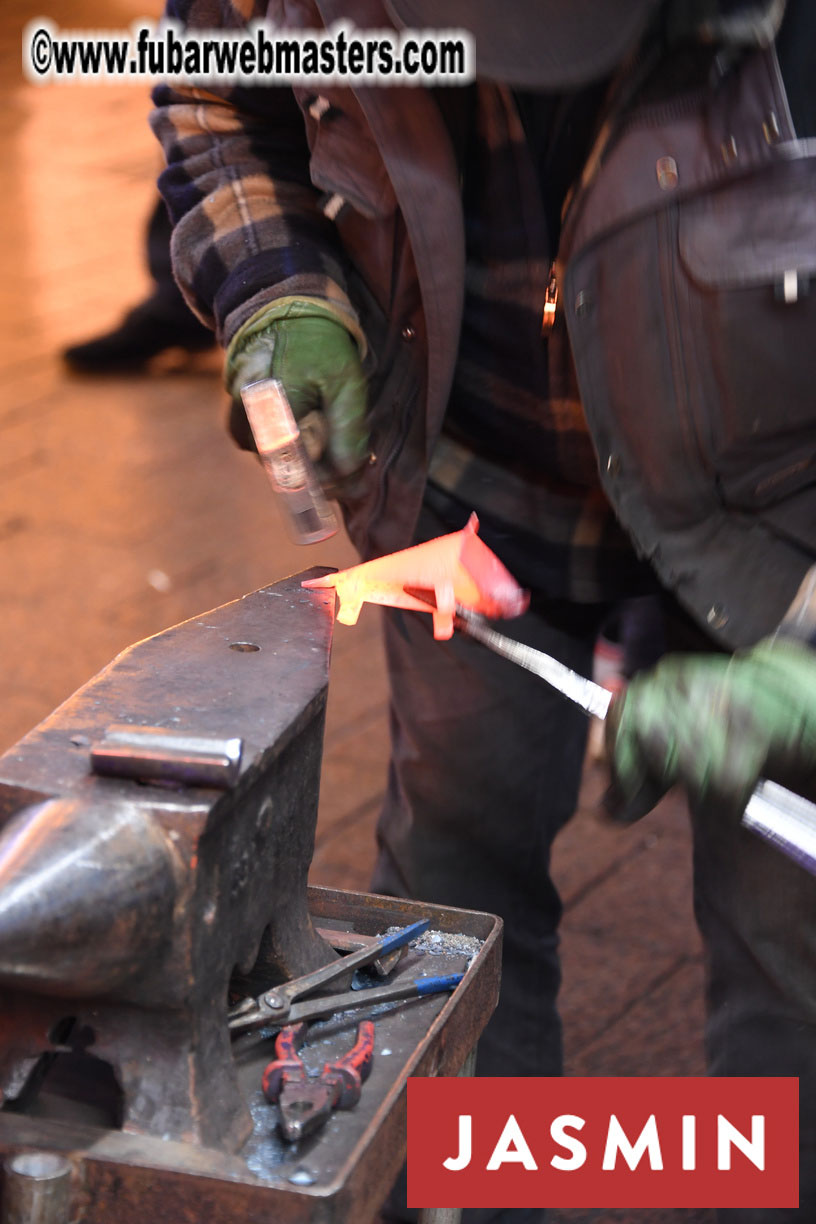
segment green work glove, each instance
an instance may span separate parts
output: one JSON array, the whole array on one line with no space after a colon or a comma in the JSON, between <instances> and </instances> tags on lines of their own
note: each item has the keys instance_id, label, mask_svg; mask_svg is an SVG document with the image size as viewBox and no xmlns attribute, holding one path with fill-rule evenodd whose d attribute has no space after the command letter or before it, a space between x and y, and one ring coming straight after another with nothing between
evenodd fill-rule
<instances>
[{"instance_id":1,"label":"green work glove","mask_svg":"<svg viewBox=\"0 0 816 1224\"><path fill-rule=\"evenodd\" d=\"M342 319L339 310L316 299L292 298L276 301L253 316L236 334L227 351L225 383L234 400L239 400L242 387L272 376L283 384L295 417L301 425L305 443L323 484L331 485L358 471L369 459L369 438L365 420L367 397L366 379L361 366L360 348L366 349L361 332L356 340Z\"/></svg>"},{"instance_id":2,"label":"green work glove","mask_svg":"<svg viewBox=\"0 0 816 1224\"><path fill-rule=\"evenodd\" d=\"M634 820L648 812L674 783L681 783L694 801L713 805L740 817L760 776L801 788L816 778L816 651L791 639L766 639L750 650L733 655L669 655L650 671L634 678L624 696L611 707L606 726L607 742L613 774L612 799L607 803L612 815L623 820Z\"/></svg>"}]
</instances>

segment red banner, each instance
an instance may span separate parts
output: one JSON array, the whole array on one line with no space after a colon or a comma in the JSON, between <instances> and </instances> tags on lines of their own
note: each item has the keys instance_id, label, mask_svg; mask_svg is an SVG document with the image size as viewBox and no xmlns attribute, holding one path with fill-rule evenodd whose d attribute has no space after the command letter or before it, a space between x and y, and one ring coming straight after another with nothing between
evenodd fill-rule
<instances>
[{"instance_id":1,"label":"red banner","mask_svg":"<svg viewBox=\"0 0 816 1224\"><path fill-rule=\"evenodd\" d=\"M725 1207L785 1208L798 1206L798 1080L790 1078L653 1078L415 1078L408 1081L408 1204L412 1207L481 1207L684 1208Z\"/></svg>"}]
</instances>

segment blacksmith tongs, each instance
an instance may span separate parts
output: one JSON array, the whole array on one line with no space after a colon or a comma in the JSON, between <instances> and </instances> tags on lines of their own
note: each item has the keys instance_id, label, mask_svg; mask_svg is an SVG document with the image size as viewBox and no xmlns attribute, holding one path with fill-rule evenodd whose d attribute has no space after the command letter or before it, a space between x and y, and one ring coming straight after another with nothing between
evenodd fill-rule
<instances>
[{"instance_id":1,"label":"blacksmith tongs","mask_svg":"<svg viewBox=\"0 0 816 1224\"><path fill-rule=\"evenodd\" d=\"M261 1028L277 1029L351 1008L407 999L452 990L462 979L463 973L437 977L421 977L339 994L314 996L313 992L354 970L403 947L426 931L430 921L421 920L393 934L384 936L353 953L343 956L312 972L274 987L257 998L247 997L231 1008L228 1020L229 1030L235 1035Z\"/></svg>"}]
</instances>

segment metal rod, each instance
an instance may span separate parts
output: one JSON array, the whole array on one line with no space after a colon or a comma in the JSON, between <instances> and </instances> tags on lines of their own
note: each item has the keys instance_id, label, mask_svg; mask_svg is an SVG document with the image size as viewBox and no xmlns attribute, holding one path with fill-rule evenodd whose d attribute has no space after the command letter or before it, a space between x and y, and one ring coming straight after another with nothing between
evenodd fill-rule
<instances>
[{"instance_id":1,"label":"metal rod","mask_svg":"<svg viewBox=\"0 0 816 1224\"><path fill-rule=\"evenodd\" d=\"M816 875L816 805L778 784L760 779L742 817L742 823L812 874ZM494 652L537 675L563 695L600 720L605 720L613 695L594 682L576 673L545 653L511 639L487 626L479 615L457 607L457 626Z\"/></svg>"},{"instance_id":2,"label":"metal rod","mask_svg":"<svg viewBox=\"0 0 816 1224\"><path fill-rule=\"evenodd\" d=\"M418 1214L417 1224L460 1224L462 1208L439 1208L421 1208ZM472 1077L475 1073L477 1053L477 1046L473 1046L469 1052L458 1074L461 1077Z\"/></svg>"},{"instance_id":3,"label":"metal rod","mask_svg":"<svg viewBox=\"0 0 816 1224\"><path fill-rule=\"evenodd\" d=\"M199 786L226 789L236 781L240 773L243 744L242 738L195 734L165 728L127 724L115 724L107 728L103 738L92 745L90 751L91 767L95 773L132 779L164 781L189 786Z\"/></svg>"},{"instance_id":4,"label":"metal rod","mask_svg":"<svg viewBox=\"0 0 816 1224\"><path fill-rule=\"evenodd\" d=\"M601 686L582 676L547 654L498 632L485 623L481 616L456 605L456 623L458 628L491 650L536 675L589 713L603 720L606 716L613 695Z\"/></svg>"}]
</instances>

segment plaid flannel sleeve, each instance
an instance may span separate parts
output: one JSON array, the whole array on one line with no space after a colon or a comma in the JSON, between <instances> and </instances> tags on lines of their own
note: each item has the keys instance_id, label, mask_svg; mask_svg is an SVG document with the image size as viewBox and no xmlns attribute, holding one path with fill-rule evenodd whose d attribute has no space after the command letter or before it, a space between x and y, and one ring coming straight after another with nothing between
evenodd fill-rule
<instances>
[{"instance_id":1,"label":"plaid flannel sleeve","mask_svg":"<svg viewBox=\"0 0 816 1224\"><path fill-rule=\"evenodd\" d=\"M320 195L309 178L309 154L304 119L289 88L177 88L164 84L154 89L151 125L163 147L167 165L158 182L173 222L172 250L174 273L189 305L226 346L239 327L267 304L281 297L308 296L328 301L354 325L356 317L346 293L341 254L334 227L320 209ZM240 28L266 12L265 0L234 5L228 0L169 0L166 14L190 29Z\"/></svg>"}]
</instances>

